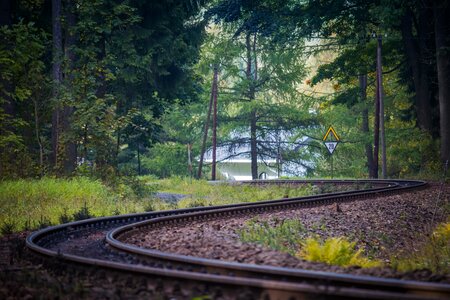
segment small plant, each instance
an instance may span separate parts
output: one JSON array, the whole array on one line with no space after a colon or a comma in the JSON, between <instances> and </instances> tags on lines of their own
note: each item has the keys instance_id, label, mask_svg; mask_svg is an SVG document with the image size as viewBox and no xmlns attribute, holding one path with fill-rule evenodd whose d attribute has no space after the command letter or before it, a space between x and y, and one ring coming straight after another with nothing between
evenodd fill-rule
<instances>
[{"instance_id":1,"label":"small plant","mask_svg":"<svg viewBox=\"0 0 450 300\"><path fill-rule=\"evenodd\" d=\"M91 214L88 207L87 206L83 206L81 209L73 214L73 219L76 221L92 218L95 216Z\"/></svg>"},{"instance_id":2,"label":"small plant","mask_svg":"<svg viewBox=\"0 0 450 300\"><path fill-rule=\"evenodd\" d=\"M323 262L332 265L336 265L345 267L350 266L358 266L366 268L381 266L381 262L374 260L370 260L362 255L362 249L356 249L355 247L356 243L348 241L347 239L341 237L337 238L329 238L323 241L317 238L308 238L301 243L301 250L297 253L297 257L310 261Z\"/></svg>"},{"instance_id":3,"label":"small plant","mask_svg":"<svg viewBox=\"0 0 450 300\"><path fill-rule=\"evenodd\" d=\"M67 223L72 221L72 219L67 213L67 208L64 208L64 209L63 213L59 216L59 220L60 224L62 224Z\"/></svg>"},{"instance_id":4,"label":"small plant","mask_svg":"<svg viewBox=\"0 0 450 300\"><path fill-rule=\"evenodd\" d=\"M116 216L121 214L120 210L118 208L114 208L116 209L111 213Z\"/></svg>"},{"instance_id":5,"label":"small plant","mask_svg":"<svg viewBox=\"0 0 450 300\"><path fill-rule=\"evenodd\" d=\"M13 233L15 228L16 227L14 222L12 221L3 221L0 227L0 233L3 235L8 235Z\"/></svg>"},{"instance_id":6,"label":"small plant","mask_svg":"<svg viewBox=\"0 0 450 300\"><path fill-rule=\"evenodd\" d=\"M150 212L155 211L155 208L152 203L147 203L144 208L145 213L146 212Z\"/></svg>"},{"instance_id":7,"label":"small plant","mask_svg":"<svg viewBox=\"0 0 450 300\"><path fill-rule=\"evenodd\" d=\"M40 229L48 227L52 225L51 221L47 218L41 215L40 220L38 222L38 228Z\"/></svg>"},{"instance_id":8,"label":"small plant","mask_svg":"<svg viewBox=\"0 0 450 300\"><path fill-rule=\"evenodd\" d=\"M282 220L274 219L269 223L268 221L259 221L255 218L248 220L245 227L237 232L243 242L255 242L276 250L287 252L293 254L296 252L296 248L301 239L301 234L305 232L303 225L299 220ZM274 222L274 227L269 224Z\"/></svg>"},{"instance_id":9,"label":"small plant","mask_svg":"<svg viewBox=\"0 0 450 300\"><path fill-rule=\"evenodd\" d=\"M423 246L417 251L410 251L410 254L400 258L392 258L392 267L400 271L410 271L420 269L428 269L436 273L449 274L450 270L450 222L448 222L438 226Z\"/></svg>"}]
</instances>

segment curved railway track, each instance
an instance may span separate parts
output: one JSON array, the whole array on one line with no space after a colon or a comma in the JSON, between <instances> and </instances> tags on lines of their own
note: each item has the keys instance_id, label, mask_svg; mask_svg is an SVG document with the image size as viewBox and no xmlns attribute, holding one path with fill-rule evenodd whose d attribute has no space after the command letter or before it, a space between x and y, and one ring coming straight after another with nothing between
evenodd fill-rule
<instances>
[{"instance_id":1,"label":"curved railway track","mask_svg":"<svg viewBox=\"0 0 450 300\"><path fill-rule=\"evenodd\" d=\"M166 253L155 250L141 248L122 242L126 238L141 230L146 230L174 224L181 224L194 220L208 220L221 217L230 217L242 214L315 206L364 198L382 196L425 187L426 183L421 181L363 180L335 180L303 181L268 181L246 182L244 184L277 184L282 185L317 184L332 183L330 184L373 185L368 189L333 193L303 197L209 207L203 207L108 217L78 221L41 230L30 235L26 242L28 248L42 258L53 260L70 265L100 268L104 270L132 273L138 276L160 277L187 285L194 286L198 284L220 286L223 295L230 295L249 288L253 298L268 299L306 299L320 296L325 298L412 299L450 299L450 285L332 273L228 262ZM85 238L92 241L81 249L76 246L78 239Z\"/></svg>"}]
</instances>

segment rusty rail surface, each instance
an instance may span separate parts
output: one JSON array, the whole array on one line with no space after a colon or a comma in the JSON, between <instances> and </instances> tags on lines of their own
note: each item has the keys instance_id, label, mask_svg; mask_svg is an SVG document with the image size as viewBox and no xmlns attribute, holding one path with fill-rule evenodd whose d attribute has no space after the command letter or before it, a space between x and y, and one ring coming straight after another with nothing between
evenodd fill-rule
<instances>
[{"instance_id":1,"label":"rusty rail surface","mask_svg":"<svg viewBox=\"0 0 450 300\"><path fill-rule=\"evenodd\" d=\"M238 183L263 185L272 184L285 185L314 184L370 184L377 187L362 190L339 192L312 196L208 207L202 207L98 218L69 223L37 231L27 238L27 247L39 255L52 258L58 257L58 261L117 270L139 274L216 284L230 288L246 286L258 290L262 295L287 298L323 296L346 298L392 299L450 299L450 285L342 274L227 262L217 260L178 255L138 247L122 243L119 239L143 228L154 228L171 224L181 224L190 220L207 220L219 217L258 212L307 207L386 195L422 188L427 184L422 181L394 180L277 180L275 181L252 181ZM49 245L64 239L70 233L89 228L113 228L106 234L105 241L111 248L134 257L135 263L126 263L86 257L63 253L49 249Z\"/></svg>"}]
</instances>

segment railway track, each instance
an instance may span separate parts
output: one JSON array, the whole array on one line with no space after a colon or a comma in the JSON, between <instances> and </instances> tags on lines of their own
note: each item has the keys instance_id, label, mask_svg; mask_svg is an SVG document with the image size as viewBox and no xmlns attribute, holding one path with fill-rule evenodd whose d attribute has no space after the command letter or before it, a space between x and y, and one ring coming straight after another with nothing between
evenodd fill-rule
<instances>
[{"instance_id":1,"label":"railway track","mask_svg":"<svg viewBox=\"0 0 450 300\"><path fill-rule=\"evenodd\" d=\"M410 299L450 299L450 285L342 274L237 263L172 254L138 247L122 242L140 230L150 230L163 226L181 224L195 220L207 221L216 218L230 217L242 214L315 206L364 198L376 197L423 188L427 183L420 181L349 180L321 180L319 181L269 181L247 182L243 184L267 184L292 185L307 184L372 185L370 189L332 193L313 196L209 207L204 207L99 218L69 223L37 231L27 238L27 247L40 257L75 266L93 267L116 272L134 273L136 276L162 278L178 282L186 286L205 285L219 287L223 297L233 298L243 290L251 290L251 298L270 299L304 299L320 297L327 298ZM78 240L86 239L92 241L80 248L76 246Z\"/></svg>"}]
</instances>

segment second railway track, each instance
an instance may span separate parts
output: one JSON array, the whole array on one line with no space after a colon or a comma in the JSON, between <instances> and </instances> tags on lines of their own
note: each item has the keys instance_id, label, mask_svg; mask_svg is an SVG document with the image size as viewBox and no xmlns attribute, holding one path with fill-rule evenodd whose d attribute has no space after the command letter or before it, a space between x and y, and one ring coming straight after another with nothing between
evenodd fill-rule
<instances>
[{"instance_id":1,"label":"second railway track","mask_svg":"<svg viewBox=\"0 0 450 300\"><path fill-rule=\"evenodd\" d=\"M256 298L273 299L301 299L320 296L334 298L411 299L448 299L450 295L450 285L352 275L235 263L179 255L141 248L121 242L123 238L134 234L137 230L154 228L170 224L181 224L190 220L207 220L220 217L230 217L241 214L314 206L363 198L387 195L424 187L426 183L421 181L345 180L321 181L266 181L250 182L246 184L302 184L306 183L317 184L329 183L338 184L369 184L374 187L365 190L347 191L313 196L228 205L156 212L100 218L69 223L45 229L34 233L27 238L27 247L41 257L57 259L62 263L100 267L106 270L113 270L147 276L153 276L178 280L185 283L213 284L222 287L228 294L237 288L251 288ZM88 236L88 242L81 245L66 247L71 243L76 244L78 238Z\"/></svg>"}]
</instances>

